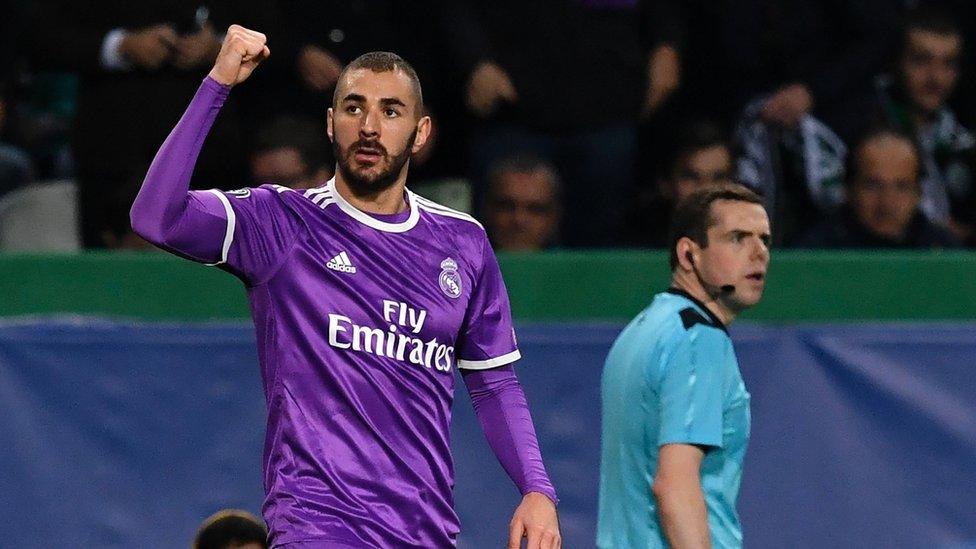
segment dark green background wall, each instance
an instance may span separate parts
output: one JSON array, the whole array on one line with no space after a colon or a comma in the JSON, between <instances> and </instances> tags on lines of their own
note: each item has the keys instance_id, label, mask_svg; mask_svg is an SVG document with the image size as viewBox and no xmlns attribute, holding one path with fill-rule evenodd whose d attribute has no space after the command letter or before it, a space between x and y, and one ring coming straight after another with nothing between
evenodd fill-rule
<instances>
[{"instance_id":1,"label":"dark green background wall","mask_svg":"<svg viewBox=\"0 0 976 549\"><path fill-rule=\"evenodd\" d=\"M893 252L774 252L764 303L742 317L760 322L976 319L976 252ZM232 275L160 253L88 253L79 255L0 255L0 316L64 313L112 315L149 320L190 320L247 318L249 314L242 286ZM499 254L517 320L625 320L642 308L654 293L666 287L670 276L665 252L618 251L610 252L559 252L527 255Z\"/></svg>"}]
</instances>

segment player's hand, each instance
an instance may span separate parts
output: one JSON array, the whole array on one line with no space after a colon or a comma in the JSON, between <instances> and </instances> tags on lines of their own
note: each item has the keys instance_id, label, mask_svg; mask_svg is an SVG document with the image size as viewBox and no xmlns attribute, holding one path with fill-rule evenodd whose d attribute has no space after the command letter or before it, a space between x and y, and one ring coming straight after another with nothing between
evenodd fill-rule
<instances>
[{"instance_id":1,"label":"player's hand","mask_svg":"<svg viewBox=\"0 0 976 549\"><path fill-rule=\"evenodd\" d=\"M343 68L342 63L332 54L314 45L306 45L301 51L297 60L297 69L306 85L314 91L325 91L332 88L336 83Z\"/></svg>"},{"instance_id":2,"label":"player's hand","mask_svg":"<svg viewBox=\"0 0 976 549\"><path fill-rule=\"evenodd\" d=\"M168 25L160 24L134 31L127 32L119 44L119 52L123 58L137 67L150 70L158 69L171 58L173 48L177 38L175 30Z\"/></svg>"},{"instance_id":3,"label":"player's hand","mask_svg":"<svg viewBox=\"0 0 976 549\"><path fill-rule=\"evenodd\" d=\"M795 128L799 122L813 107L813 97L807 87L801 84L794 84L777 90L767 101L762 112L763 118L786 128Z\"/></svg>"},{"instance_id":4,"label":"player's hand","mask_svg":"<svg viewBox=\"0 0 976 549\"><path fill-rule=\"evenodd\" d=\"M270 54L270 50L266 45L266 36L262 33L244 28L238 25L231 25L228 30L209 76L223 85L232 86L240 83L247 79L260 62L267 58Z\"/></svg>"},{"instance_id":5,"label":"player's hand","mask_svg":"<svg viewBox=\"0 0 976 549\"><path fill-rule=\"evenodd\" d=\"M178 37L175 43L173 65L184 70L192 69L212 62L216 56L221 46L216 34L211 24L207 22L200 30L195 33Z\"/></svg>"},{"instance_id":6,"label":"player's hand","mask_svg":"<svg viewBox=\"0 0 976 549\"><path fill-rule=\"evenodd\" d=\"M505 71L495 63L489 62L481 62L474 70L467 86L466 103L473 113L481 117L488 117L502 100L512 103L518 101L518 95L511 80Z\"/></svg>"},{"instance_id":7,"label":"player's hand","mask_svg":"<svg viewBox=\"0 0 976 549\"><path fill-rule=\"evenodd\" d=\"M555 505L547 496L537 492L530 492L524 496L522 502L516 510L510 525L508 549L516 549L520 548L522 537L527 538L527 549L557 549L561 547L561 539Z\"/></svg>"},{"instance_id":8,"label":"player's hand","mask_svg":"<svg viewBox=\"0 0 976 549\"><path fill-rule=\"evenodd\" d=\"M647 72L648 86L642 111L643 116L648 116L654 113L679 87L681 78L680 67L680 58L676 49L669 45L663 45L656 48L652 53L648 62Z\"/></svg>"}]
</instances>

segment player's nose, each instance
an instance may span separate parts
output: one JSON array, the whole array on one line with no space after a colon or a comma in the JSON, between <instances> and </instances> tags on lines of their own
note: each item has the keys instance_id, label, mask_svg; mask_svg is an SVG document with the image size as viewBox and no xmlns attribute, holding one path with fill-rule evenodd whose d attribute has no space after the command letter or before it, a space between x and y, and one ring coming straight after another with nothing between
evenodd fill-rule
<instances>
[{"instance_id":1,"label":"player's nose","mask_svg":"<svg viewBox=\"0 0 976 549\"><path fill-rule=\"evenodd\" d=\"M360 118L360 133L365 136L378 136L380 131L379 115L368 111Z\"/></svg>"}]
</instances>

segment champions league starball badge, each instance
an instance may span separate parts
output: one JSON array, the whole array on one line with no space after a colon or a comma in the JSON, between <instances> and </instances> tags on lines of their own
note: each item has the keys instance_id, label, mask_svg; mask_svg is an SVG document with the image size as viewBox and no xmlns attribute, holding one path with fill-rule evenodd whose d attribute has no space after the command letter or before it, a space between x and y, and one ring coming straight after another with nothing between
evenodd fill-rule
<instances>
[{"instance_id":1,"label":"champions league starball badge","mask_svg":"<svg viewBox=\"0 0 976 549\"><path fill-rule=\"evenodd\" d=\"M461 286L462 281L457 269L457 264L452 258L448 258L441 262L441 266L442 270L439 276L439 285L443 292L448 296L455 299L460 297L462 291Z\"/></svg>"},{"instance_id":2,"label":"champions league starball badge","mask_svg":"<svg viewBox=\"0 0 976 549\"><path fill-rule=\"evenodd\" d=\"M243 199L248 198L251 194L251 189L247 188L238 189L236 190L228 191L225 193L239 199Z\"/></svg>"}]
</instances>

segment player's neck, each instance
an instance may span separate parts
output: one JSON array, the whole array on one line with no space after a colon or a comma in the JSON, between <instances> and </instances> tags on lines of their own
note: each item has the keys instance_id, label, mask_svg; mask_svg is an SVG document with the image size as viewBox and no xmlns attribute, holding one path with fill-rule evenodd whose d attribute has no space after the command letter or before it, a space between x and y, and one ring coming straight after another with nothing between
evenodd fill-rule
<instances>
[{"instance_id":1,"label":"player's neck","mask_svg":"<svg viewBox=\"0 0 976 549\"><path fill-rule=\"evenodd\" d=\"M737 313L727 306L723 301L720 296L714 296L705 289L694 273L685 272L678 270L673 274L671 286L675 288L682 290L692 296L702 304L726 326L728 326L735 320Z\"/></svg>"},{"instance_id":2,"label":"player's neck","mask_svg":"<svg viewBox=\"0 0 976 549\"><path fill-rule=\"evenodd\" d=\"M406 175L405 171L400 176L390 187L375 193L364 195L357 195L343 178L341 172L337 171L335 178L335 189L345 201L360 211L372 214L389 215L401 213L409 207L404 198Z\"/></svg>"}]
</instances>

